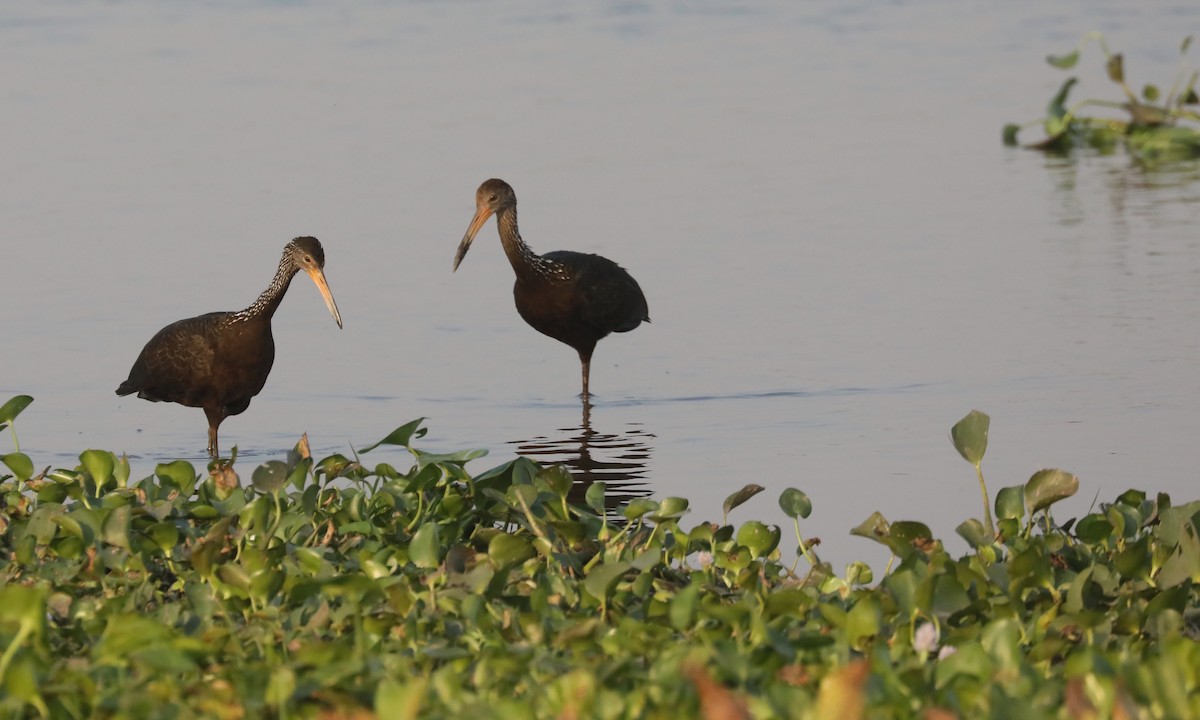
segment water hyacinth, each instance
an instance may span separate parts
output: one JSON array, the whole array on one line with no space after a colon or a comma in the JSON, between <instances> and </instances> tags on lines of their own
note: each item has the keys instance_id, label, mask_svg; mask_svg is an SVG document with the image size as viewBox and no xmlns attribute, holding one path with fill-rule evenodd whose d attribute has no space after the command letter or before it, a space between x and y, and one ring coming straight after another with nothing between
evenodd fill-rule
<instances>
[{"instance_id":1,"label":"water hyacinth","mask_svg":"<svg viewBox=\"0 0 1200 720\"><path fill-rule=\"evenodd\" d=\"M150 477L131 481L127 464L107 451L85 450L78 466L22 476L27 463L2 456L11 474L0 474L0 538L0 711L9 717L152 717L168 706L190 716L223 717L569 718L769 717L773 718L982 717L1060 718L1112 716L1119 705L1129 717L1200 717L1200 648L1191 619L1200 609L1199 501L1175 506L1168 497L1130 491L1079 519L1049 521L1048 508L1074 487L1057 481L1049 494L1045 472L1001 495L1030 501L998 509L995 536L964 522L965 554L955 554L922 523L873 514L854 533L887 546L896 557L884 574L854 562L842 577L817 559L802 573L782 561L778 528L759 522L682 524L688 505L682 498L640 499L613 513L599 490L588 489L586 505L575 503L569 474L521 458L481 472L467 471L479 451L428 454L412 446L425 432L416 420L353 454L314 459L300 449L236 475L231 460L211 474L184 461L161 464ZM812 510L804 494L789 488L779 502L799 519ZM409 459L366 464L381 445ZM745 503L763 490L756 485L730 497Z\"/></svg>"}]
</instances>

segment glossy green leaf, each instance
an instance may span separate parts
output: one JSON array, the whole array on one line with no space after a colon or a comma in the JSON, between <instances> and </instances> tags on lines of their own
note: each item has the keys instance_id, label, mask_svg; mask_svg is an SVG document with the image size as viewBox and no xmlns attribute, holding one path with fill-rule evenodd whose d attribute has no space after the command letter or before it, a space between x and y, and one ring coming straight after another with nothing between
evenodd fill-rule
<instances>
[{"instance_id":1,"label":"glossy green leaf","mask_svg":"<svg viewBox=\"0 0 1200 720\"><path fill-rule=\"evenodd\" d=\"M1026 512L1023 486L1009 486L1001 489L996 495L995 506L996 517L998 520L1023 518Z\"/></svg>"},{"instance_id":2,"label":"glossy green leaf","mask_svg":"<svg viewBox=\"0 0 1200 720\"><path fill-rule=\"evenodd\" d=\"M872 515L850 531L852 535L855 535L871 539L886 545L885 539L889 536L890 530L890 526L888 522L880 512L875 511Z\"/></svg>"},{"instance_id":3,"label":"glossy green leaf","mask_svg":"<svg viewBox=\"0 0 1200 720\"><path fill-rule=\"evenodd\" d=\"M437 568L441 561L441 534L438 525L430 521L422 525L414 534L409 545L409 557L418 567L427 568Z\"/></svg>"},{"instance_id":4,"label":"glossy green leaf","mask_svg":"<svg viewBox=\"0 0 1200 720\"><path fill-rule=\"evenodd\" d=\"M108 485L108 480L112 477L115 466L115 458L111 452L96 450L87 450L80 454L80 463L83 468L93 480L97 491L103 490Z\"/></svg>"},{"instance_id":5,"label":"glossy green leaf","mask_svg":"<svg viewBox=\"0 0 1200 720\"><path fill-rule=\"evenodd\" d=\"M1052 469L1047 469L1036 472L1026 484L1024 490L1024 499L1027 510L1031 515L1059 501L1075 494L1079 485L1079 479L1075 476L1062 470Z\"/></svg>"},{"instance_id":6,"label":"glossy green leaf","mask_svg":"<svg viewBox=\"0 0 1200 720\"><path fill-rule=\"evenodd\" d=\"M15 452L0 456L0 462L3 462L13 473L16 478L23 481L32 478L34 471L34 467L32 461L26 454L18 452Z\"/></svg>"},{"instance_id":7,"label":"glossy green leaf","mask_svg":"<svg viewBox=\"0 0 1200 720\"><path fill-rule=\"evenodd\" d=\"M633 567L627 562L614 562L602 564L592 569L585 579L583 585L587 592L599 600L604 600L612 593L620 579Z\"/></svg>"},{"instance_id":8,"label":"glossy green leaf","mask_svg":"<svg viewBox=\"0 0 1200 720\"><path fill-rule=\"evenodd\" d=\"M10 423L33 401L33 397L26 395L18 395L11 398L2 405L0 405L0 423Z\"/></svg>"},{"instance_id":9,"label":"glossy green leaf","mask_svg":"<svg viewBox=\"0 0 1200 720\"><path fill-rule=\"evenodd\" d=\"M107 543L127 550L131 550L130 531L130 526L132 511L129 506L122 506L113 509L104 520L102 531L102 539Z\"/></svg>"},{"instance_id":10,"label":"glossy green leaf","mask_svg":"<svg viewBox=\"0 0 1200 720\"><path fill-rule=\"evenodd\" d=\"M260 493L270 494L280 490L286 485L289 477L289 470L285 462L273 460L256 467L252 474L252 484Z\"/></svg>"},{"instance_id":11,"label":"glossy green leaf","mask_svg":"<svg viewBox=\"0 0 1200 720\"><path fill-rule=\"evenodd\" d=\"M424 428L420 427L425 418L421 417L398 428L379 441L364 448L360 448L358 452L365 453L383 445L409 446L412 439L423 437L428 431Z\"/></svg>"},{"instance_id":12,"label":"glossy green leaf","mask_svg":"<svg viewBox=\"0 0 1200 720\"><path fill-rule=\"evenodd\" d=\"M646 515L654 511L658 508L658 502L646 498L636 498L622 509L622 515L628 520L635 520Z\"/></svg>"},{"instance_id":13,"label":"glossy green leaf","mask_svg":"<svg viewBox=\"0 0 1200 720\"><path fill-rule=\"evenodd\" d=\"M736 539L739 544L749 549L752 555L757 558L766 556L776 548L782 535L779 526L768 526L758 521L748 521L739 528Z\"/></svg>"},{"instance_id":14,"label":"glossy green leaf","mask_svg":"<svg viewBox=\"0 0 1200 720\"><path fill-rule=\"evenodd\" d=\"M181 491L189 494L196 484L197 474L191 463L183 460L178 460L168 463L158 464L155 469L155 476L164 483L168 484Z\"/></svg>"},{"instance_id":15,"label":"glossy green leaf","mask_svg":"<svg viewBox=\"0 0 1200 720\"><path fill-rule=\"evenodd\" d=\"M689 512L688 506L689 504L688 499L676 497L667 497L662 500L656 510L651 514L651 518L656 522L660 522L677 519L683 516Z\"/></svg>"},{"instance_id":16,"label":"glossy green leaf","mask_svg":"<svg viewBox=\"0 0 1200 720\"><path fill-rule=\"evenodd\" d=\"M508 567L532 558L537 553L526 537L504 533L499 533L492 537L488 544L487 554L490 562L498 569Z\"/></svg>"},{"instance_id":17,"label":"glossy green leaf","mask_svg":"<svg viewBox=\"0 0 1200 720\"><path fill-rule=\"evenodd\" d=\"M973 465L980 465L986 451L990 420L989 416L976 410L972 410L952 427L951 435L954 446L961 456Z\"/></svg>"},{"instance_id":18,"label":"glossy green leaf","mask_svg":"<svg viewBox=\"0 0 1200 720\"><path fill-rule=\"evenodd\" d=\"M604 516L606 512L605 501L605 496L607 489L606 483L602 482L595 482L589 485L585 493L585 502L597 515Z\"/></svg>"},{"instance_id":19,"label":"glossy green leaf","mask_svg":"<svg viewBox=\"0 0 1200 720\"><path fill-rule=\"evenodd\" d=\"M971 518L959 524L956 529L957 534L969 543L971 547L976 548L991 544L994 540L987 532L982 523L978 519Z\"/></svg>"},{"instance_id":20,"label":"glossy green leaf","mask_svg":"<svg viewBox=\"0 0 1200 720\"><path fill-rule=\"evenodd\" d=\"M795 488L787 488L781 493L778 504L788 518L807 518L810 516L812 509L811 501L805 493Z\"/></svg>"},{"instance_id":21,"label":"glossy green leaf","mask_svg":"<svg viewBox=\"0 0 1200 720\"><path fill-rule=\"evenodd\" d=\"M565 498L574 484L574 480L569 470L564 465L554 465L542 469L535 477L535 483L560 497Z\"/></svg>"},{"instance_id":22,"label":"glossy green leaf","mask_svg":"<svg viewBox=\"0 0 1200 720\"><path fill-rule=\"evenodd\" d=\"M1111 536L1114 530L1113 525L1101 514L1089 514L1083 518L1075 525L1074 530L1076 537L1088 543L1099 543Z\"/></svg>"}]
</instances>

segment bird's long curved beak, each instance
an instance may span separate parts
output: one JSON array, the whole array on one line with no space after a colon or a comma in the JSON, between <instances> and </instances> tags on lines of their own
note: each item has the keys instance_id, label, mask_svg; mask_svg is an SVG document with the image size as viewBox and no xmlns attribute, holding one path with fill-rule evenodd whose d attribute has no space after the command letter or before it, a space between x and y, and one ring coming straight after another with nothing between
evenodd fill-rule
<instances>
[{"instance_id":1,"label":"bird's long curved beak","mask_svg":"<svg viewBox=\"0 0 1200 720\"><path fill-rule=\"evenodd\" d=\"M322 296L329 311L335 320L339 328L343 327L342 319L339 312L322 270L314 267L305 269L317 287Z\"/></svg>"},{"instance_id":2,"label":"bird's long curved beak","mask_svg":"<svg viewBox=\"0 0 1200 720\"><path fill-rule=\"evenodd\" d=\"M491 210L485 207L479 207L476 212L457 250L454 262L453 269L456 270L467 252L476 235L482 226L492 214Z\"/></svg>"}]
</instances>

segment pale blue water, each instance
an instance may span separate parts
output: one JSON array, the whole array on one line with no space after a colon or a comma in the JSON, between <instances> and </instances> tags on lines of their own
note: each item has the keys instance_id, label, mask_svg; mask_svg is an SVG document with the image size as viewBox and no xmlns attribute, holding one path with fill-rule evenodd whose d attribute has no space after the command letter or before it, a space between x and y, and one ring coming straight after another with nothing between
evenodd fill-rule
<instances>
[{"instance_id":1,"label":"pale blue water","mask_svg":"<svg viewBox=\"0 0 1200 720\"><path fill-rule=\"evenodd\" d=\"M721 499L749 481L770 488L732 516L784 522L774 500L785 486L804 488L816 507L806 527L838 563L862 556L881 569L885 556L847 531L877 508L893 519L924 519L956 548L953 526L981 510L973 471L950 447L948 427L973 407L994 418L985 470L993 491L1051 465L1078 473L1083 483L1072 513L1133 486L1195 498L1200 360L1200 183L1196 166L1147 174L1122 155L1061 160L1000 146L1001 124L1036 118L1064 76L1041 61L1097 28L1125 57L1132 83L1172 81L1182 36L1200 29L1200 6L1190 3L1066 2L1040 5L922 1L907 3L105 3L11 3L0 6L0 126L5 136L0 204L4 225L0 397L27 392L37 399L17 423L22 448L40 465L70 465L90 445L128 453L142 475L161 460L204 455L203 412L113 395L144 342L165 323L202 312L246 307L267 283L288 238L312 233L326 245L328 278L347 325L339 332L310 283L298 277L274 322L279 357L266 388L246 413L224 422L221 442L252 462L276 456L306 431L318 455L366 445L417 416L428 416L427 449L489 448L478 472L530 448L613 465L656 494L691 497L693 522L719 518ZM594 251L618 261L642 283L654 322L601 342L592 363L594 405L585 449L575 352L525 327L512 306L512 276L490 223L456 274L450 263L472 213L475 186L494 175L511 182L520 200L522 234L534 249ZM1085 50L1076 96L1117 98L1094 45Z\"/></svg>"}]
</instances>

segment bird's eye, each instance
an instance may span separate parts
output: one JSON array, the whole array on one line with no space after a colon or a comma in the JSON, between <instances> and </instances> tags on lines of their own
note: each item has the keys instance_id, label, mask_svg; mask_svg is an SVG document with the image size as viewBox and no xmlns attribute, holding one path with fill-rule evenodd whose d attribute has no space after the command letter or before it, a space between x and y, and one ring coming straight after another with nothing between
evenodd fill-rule
<instances>
[{"instance_id":1,"label":"bird's eye","mask_svg":"<svg viewBox=\"0 0 1200 720\"><path fill-rule=\"evenodd\" d=\"M489 196L489 202L495 202L497 198L498 197L494 194L493 194Z\"/></svg>"},{"instance_id":2,"label":"bird's eye","mask_svg":"<svg viewBox=\"0 0 1200 720\"><path fill-rule=\"evenodd\" d=\"M313 259L311 255L305 255L303 260L307 263L312 263Z\"/></svg>"}]
</instances>

